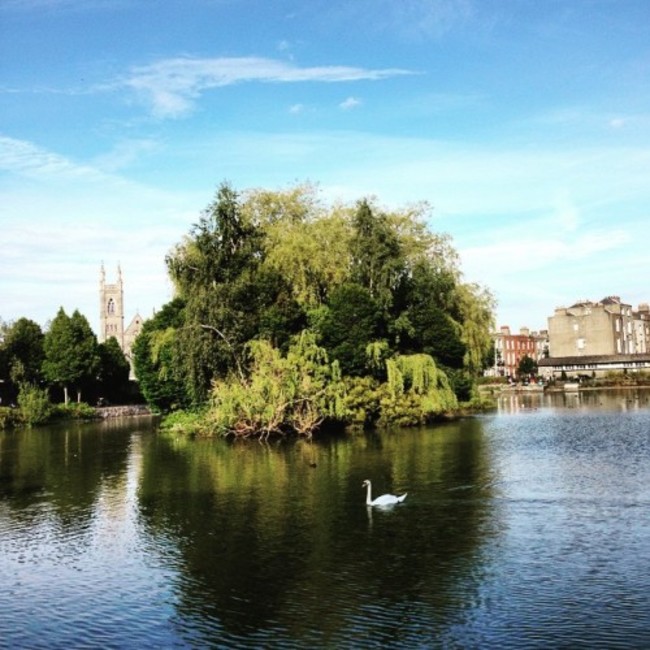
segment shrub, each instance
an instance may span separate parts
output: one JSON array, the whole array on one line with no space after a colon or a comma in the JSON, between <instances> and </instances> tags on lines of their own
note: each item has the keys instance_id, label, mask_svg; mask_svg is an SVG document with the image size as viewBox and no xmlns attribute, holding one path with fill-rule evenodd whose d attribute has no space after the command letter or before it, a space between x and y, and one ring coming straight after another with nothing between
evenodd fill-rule
<instances>
[{"instance_id":1,"label":"shrub","mask_svg":"<svg viewBox=\"0 0 650 650\"><path fill-rule=\"evenodd\" d=\"M19 393L17 398L20 420L27 425L32 425L42 423L48 420L52 411L52 406L49 400L48 394L46 389L41 389L31 384L25 383L20 386Z\"/></svg>"},{"instance_id":2,"label":"shrub","mask_svg":"<svg viewBox=\"0 0 650 650\"><path fill-rule=\"evenodd\" d=\"M0 407L0 430L12 428L18 425L21 421L20 416L20 412L18 409L7 407Z\"/></svg>"},{"instance_id":3,"label":"shrub","mask_svg":"<svg viewBox=\"0 0 650 650\"><path fill-rule=\"evenodd\" d=\"M70 402L67 404L58 404L53 407L52 417L59 419L65 419L88 420L94 419L98 417L95 408L83 402Z\"/></svg>"}]
</instances>

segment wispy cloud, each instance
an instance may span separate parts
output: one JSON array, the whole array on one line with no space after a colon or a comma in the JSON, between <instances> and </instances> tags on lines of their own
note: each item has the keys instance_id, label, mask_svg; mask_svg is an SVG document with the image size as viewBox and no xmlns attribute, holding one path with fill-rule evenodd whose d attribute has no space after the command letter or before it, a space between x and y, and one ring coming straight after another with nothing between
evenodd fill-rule
<instances>
[{"instance_id":1,"label":"wispy cloud","mask_svg":"<svg viewBox=\"0 0 650 650\"><path fill-rule=\"evenodd\" d=\"M70 180L79 179L98 181L103 180L103 174L92 167L82 164L77 164L62 156L39 147L32 143L0 135L0 170L26 176L45 178L65 178Z\"/></svg>"},{"instance_id":2,"label":"wispy cloud","mask_svg":"<svg viewBox=\"0 0 650 650\"><path fill-rule=\"evenodd\" d=\"M197 58L181 57L159 61L150 65L133 68L127 78L122 81L123 85L133 90L150 103L153 112L157 117L166 118L180 117L191 112L196 101L204 91L245 82L287 83L311 82L340 83L367 80L379 80L401 75L415 74L411 71L397 68L370 69L348 66L330 66L300 67L288 62L265 58L251 57L219 58Z\"/></svg>"},{"instance_id":3,"label":"wispy cloud","mask_svg":"<svg viewBox=\"0 0 650 650\"><path fill-rule=\"evenodd\" d=\"M338 105L342 110L350 110L354 109L358 107L362 104L361 100L354 97L349 97Z\"/></svg>"},{"instance_id":4,"label":"wispy cloud","mask_svg":"<svg viewBox=\"0 0 650 650\"><path fill-rule=\"evenodd\" d=\"M389 33L404 40L412 40L437 39L456 27L462 25L473 17L475 13L473 0L389 0L357 0L353 2L342 0L335 2L329 0L323 11L329 18L342 26L354 25L356 30L360 24L364 29L377 33Z\"/></svg>"}]
</instances>

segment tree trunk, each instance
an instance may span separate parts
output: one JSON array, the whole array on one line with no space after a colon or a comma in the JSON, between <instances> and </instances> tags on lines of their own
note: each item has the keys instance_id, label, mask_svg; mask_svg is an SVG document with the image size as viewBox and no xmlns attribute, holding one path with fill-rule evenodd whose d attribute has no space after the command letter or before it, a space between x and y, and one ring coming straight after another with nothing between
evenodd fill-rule
<instances>
[{"instance_id":1,"label":"tree trunk","mask_svg":"<svg viewBox=\"0 0 650 650\"><path fill-rule=\"evenodd\" d=\"M67 385L65 385L63 386L64 396L64 402L66 407L69 401L68 389Z\"/></svg>"}]
</instances>

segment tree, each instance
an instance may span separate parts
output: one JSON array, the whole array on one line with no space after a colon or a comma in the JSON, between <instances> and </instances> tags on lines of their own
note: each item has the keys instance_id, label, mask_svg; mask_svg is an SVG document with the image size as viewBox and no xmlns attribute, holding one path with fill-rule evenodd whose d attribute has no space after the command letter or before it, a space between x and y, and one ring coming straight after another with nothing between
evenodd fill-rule
<instances>
[{"instance_id":1,"label":"tree","mask_svg":"<svg viewBox=\"0 0 650 650\"><path fill-rule=\"evenodd\" d=\"M185 300L184 325L177 332L180 354L178 358L188 394L197 405L206 401L213 378L234 371L240 372L244 349L247 341L254 337L258 327L260 296L255 283L255 274L262 258L261 231L242 214L237 193L225 182L219 189L215 199L192 229L189 237L167 257L167 265L180 297Z\"/></svg>"},{"instance_id":2,"label":"tree","mask_svg":"<svg viewBox=\"0 0 650 650\"><path fill-rule=\"evenodd\" d=\"M19 385L24 383L38 385L42 378L41 370L44 357L43 343L44 335L39 325L33 321L26 318L21 318L6 328L3 341L1 345L4 369L1 378L8 384L7 391L15 400Z\"/></svg>"},{"instance_id":3,"label":"tree","mask_svg":"<svg viewBox=\"0 0 650 650\"><path fill-rule=\"evenodd\" d=\"M64 394L64 403L68 403L70 389L74 388L77 392L77 402L81 401L82 386L95 379L99 368L100 360L97 341L86 318L76 310L69 318L62 307L60 308L44 338L44 348L45 358L43 364L43 373L48 381L62 387Z\"/></svg>"},{"instance_id":4,"label":"tree","mask_svg":"<svg viewBox=\"0 0 650 650\"><path fill-rule=\"evenodd\" d=\"M405 271L405 262L398 237L391 227L389 220L382 214L375 214L366 200L360 202L352 222L354 233L350 243L352 258L352 280L367 289L372 297L379 303L382 308L387 309L392 305L393 293Z\"/></svg>"},{"instance_id":5,"label":"tree","mask_svg":"<svg viewBox=\"0 0 650 650\"><path fill-rule=\"evenodd\" d=\"M466 350L461 338L463 329L452 317L446 308L451 302L455 284L452 276L444 270L440 271L421 261L414 268L409 278L404 284L399 304L403 309L400 320L406 322L408 326L402 325L395 333L396 337L395 346L401 352L409 354L422 352L431 356L440 364L449 368L461 368Z\"/></svg>"},{"instance_id":6,"label":"tree","mask_svg":"<svg viewBox=\"0 0 650 650\"><path fill-rule=\"evenodd\" d=\"M181 372L181 364L178 358L179 351L177 337L178 330L184 326L184 316L185 302L177 297L156 313L154 317L144 322L142 329L133 346L133 355L135 372L141 391L150 407L157 411L164 412L188 406L190 401L187 395Z\"/></svg>"},{"instance_id":7,"label":"tree","mask_svg":"<svg viewBox=\"0 0 650 650\"><path fill-rule=\"evenodd\" d=\"M110 337L106 342L99 344L98 350L100 360L98 376L99 388L103 397L111 402L120 402L126 394L129 381L130 367L129 363L120 347L116 337Z\"/></svg>"},{"instance_id":8,"label":"tree","mask_svg":"<svg viewBox=\"0 0 650 650\"><path fill-rule=\"evenodd\" d=\"M367 373L368 367L367 348L370 343L381 337L381 309L368 290L357 284L349 283L335 289L332 294L323 318L319 326L323 346L327 351L331 359L338 361L344 375L359 376Z\"/></svg>"},{"instance_id":9,"label":"tree","mask_svg":"<svg viewBox=\"0 0 650 650\"><path fill-rule=\"evenodd\" d=\"M525 376L530 376L536 374L538 369L538 365L536 361L527 355L524 355L519 361L517 368L517 375L522 377Z\"/></svg>"}]
</instances>

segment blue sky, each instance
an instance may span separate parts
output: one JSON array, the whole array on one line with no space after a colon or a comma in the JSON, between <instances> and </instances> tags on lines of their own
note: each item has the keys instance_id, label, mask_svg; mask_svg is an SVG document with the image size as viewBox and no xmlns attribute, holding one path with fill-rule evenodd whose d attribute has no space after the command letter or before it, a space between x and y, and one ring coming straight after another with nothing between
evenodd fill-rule
<instances>
[{"instance_id":1,"label":"blue sky","mask_svg":"<svg viewBox=\"0 0 650 650\"><path fill-rule=\"evenodd\" d=\"M68 313L79 308L97 332L99 268L103 260L111 282L119 262L124 276L127 319L138 310L145 318L173 297L164 264L165 253L186 234L225 179L236 188L285 189L303 180L317 183L324 201L351 201L374 195L387 209L427 200L432 230L451 234L466 280L487 285L498 299L497 325L543 329L555 307L616 294L634 306L650 300L648 249L650 205L650 1L641 0L164 0L0 0L0 317L7 322L26 315L43 325L63 306Z\"/></svg>"}]
</instances>

